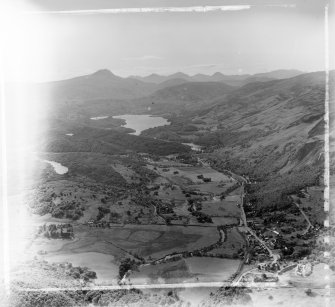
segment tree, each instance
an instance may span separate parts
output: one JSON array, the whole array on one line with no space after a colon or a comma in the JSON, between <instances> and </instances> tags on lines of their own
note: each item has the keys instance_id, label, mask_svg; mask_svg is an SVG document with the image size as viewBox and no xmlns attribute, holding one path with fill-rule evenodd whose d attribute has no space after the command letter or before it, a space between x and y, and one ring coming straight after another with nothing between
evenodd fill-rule
<instances>
[{"instance_id":1,"label":"tree","mask_svg":"<svg viewBox=\"0 0 335 307\"><path fill-rule=\"evenodd\" d=\"M305 291L306 295L311 296L313 295L311 294L313 294L311 289L309 288Z\"/></svg>"},{"instance_id":2,"label":"tree","mask_svg":"<svg viewBox=\"0 0 335 307\"><path fill-rule=\"evenodd\" d=\"M119 268L119 278L122 279L126 273L130 270L135 270L133 269L137 268L137 264L136 261L129 258L126 258L122 260L120 265Z\"/></svg>"}]
</instances>

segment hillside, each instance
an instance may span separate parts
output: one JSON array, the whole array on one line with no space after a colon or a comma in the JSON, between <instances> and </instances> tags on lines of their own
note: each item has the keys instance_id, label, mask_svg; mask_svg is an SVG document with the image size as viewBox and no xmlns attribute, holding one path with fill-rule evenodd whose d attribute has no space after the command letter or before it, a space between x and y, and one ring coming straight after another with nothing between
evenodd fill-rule
<instances>
[{"instance_id":1,"label":"hillside","mask_svg":"<svg viewBox=\"0 0 335 307\"><path fill-rule=\"evenodd\" d=\"M174 113L179 114L183 111L189 112L193 109L202 108L215 98L222 97L236 88L220 82L185 82L180 79L173 79L154 86L157 88L152 94L141 97L130 99L102 98L96 99L82 99L75 101L67 101L62 98L58 97L57 102L51 104L48 116L56 117L62 120L66 117L66 122L75 122L84 125L93 125L92 121L88 121L90 117L105 115L114 115L130 113L135 114L149 113L153 114L160 113Z\"/></svg>"},{"instance_id":2,"label":"hillside","mask_svg":"<svg viewBox=\"0 0 335 307\"><path fill-rule=\"evenodd\" d=\"M115 75L108 70L100 70L92 74L71 79L40 84L36 87L38 92L51 93L54 101L77 101L97 99L106 99L110 98L117 99L132 99L130 98L145 96L153 92L156 88L154 84L130 78L122 78Z\"/></svg>"},{"instance_id":3,"label":"hillside","mask_svg":"<svg viewBox=\"0 0 335 307\"><path fill-rule=\"evenodd\" d=\"M319 72L300 75L287 79L262 82L254 82L233 90L227 95L214 99L205 106L189 113L183 113L182 119L174 118L170 126L151 129L146 131L144 135L177 140L181 142L191 142L204 146L206 152L204 156L218 169L229 169L240 174L246 174L258 181L262 186L261 191L276 195L278 189L279 199L284 191L293 191L300 187L318 183L323 170L324 132L323 124L325 89L325 76L323 72ZM182 129L187 126L192 126L192 129ZM334 72L331 76L333 82Z\"/></svg>"},{"instance_id":4,"label":"hillside","mask_svg":"<svg viewBox=\"0 0 335 307\"><path fill-rule=\"evenodd\" d=\"M215 98L221 97L232 91L235 88L220 82L190 82L172 86L166 87L157 91L151 95L134 101L134 105L139 105L146 110L149 106L153 114L166 112L179 114L185 111L189 112L195 108L197 109L205 106Z\"/></svg>"},{"instance_id":5,"label":"hillside","mask_svg":"<svg viewBox=\"0 0 335 307\"><path fill-rule=\"evenodd\" d=\"M101 153L111 155L123 154L132 152L145 153L156 155L166 155L170 154L190 151L189 147L183 145L178 143L162 141L140 136L131 135L127 133L112 130L108 130L86 127L78 127L73 130L74 135L70 137L62 133L58 130L54 130L45 138L39 143L39 150L46 152L58 153L79 152L84 152Z\"/></svg>"}]
</instances>

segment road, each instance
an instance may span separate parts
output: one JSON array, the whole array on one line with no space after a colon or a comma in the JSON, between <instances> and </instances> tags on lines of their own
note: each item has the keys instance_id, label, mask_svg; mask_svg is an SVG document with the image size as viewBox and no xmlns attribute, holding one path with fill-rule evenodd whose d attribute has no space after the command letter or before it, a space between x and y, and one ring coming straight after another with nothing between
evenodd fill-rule
<instances>
[{"instance_id":1,"label":"road","mask_svg":"<svg viewBox=\"0 0 335 307\"><path fill-rule=\"evenodd\" d=\"M303 235L307 233L311 227L312 229L313 227L313 226L310 221L308 217L304 211L299 205L298 203L294 202L293 202L298 208L299 209L301 213L304 217L308 224L308 225L304 232L303 231Z\"/></svg>"},{"instance_id":2,"label":"road","mask_svg":"<svg viewBox=\"0 0 335 307\"><path fill-rule=\"evenodd\" d=\"M244 198L245 194L244 189L244 182L242 182L241 197L241 202L240 206L241 210L241 215L243 223L244 226L247 227L247 222L246 215L245 213L243 203L244 205Z\"/></svg>"},{"instance_id":3,"label":"road","mask_svg":"<svg viewBox=\"0 0 335 307\"><path fill-rule=\"evenodd\" d=\"M246 227L246 230L253 236L254 236L257 241L268 251L269 255L273 258L273 262L271 263L275 263L280 259L280 255L273 252L262 239L258 237L254 231L249 227Z\"/></svg>"},{"instance_id":4,"label":"road","mask_svg":"<svg viewBox=\"0 0 335 307\"><path fill-rule=\"evenodd\" d=\"M258 270L258 268L253 268L243 273L241 273L237 276L236 277L232 284L232 286L238 286L239 283L244 276L249 273L253 271Z\"/></svg>"},{"instance_id":5,"label":"road","mask_svg":"<svg viewBox=\"0 0 335 307\"><path fill-rule=\"evenodd\" d=\"M241 260L240 264L235 274L236 276L233 281L232 284L232 286L236 286L238 283L242 275L242 271L244 267L244 265L249 257L249 250L248 241L249 240L245 239L246 243L246 247L244 252L244 256L243 260ZM248 228L247 223L246 215L245 213L243 204L244 202L245 191L244 190L244 185L245 181L243 179L242 182L241 187L242 185L241 194L241 205L240 203L241 216L244 227ZM245 237L245 235L242 236Z\"/></svg>"},{"instance_id":6,"label":"road","mask_svg":"<svg viewBox=\"0 0 335 307\"><path fill-rule=\"evenodd\" d=\"M258 237L254 231L247 225L247 220L243 205L244 203L244 197L245 195L244 184L249 182L248 181L248 180L241 176L238 176L240 180L242 188L241 191L241 203L240 207L241 211L241 216L243 224L244 231L250 232L249 233L253 236L254 236L257 241L266 249L273 260L272 264L273 263L276 263L280 258L279 254L273 252L262 239ZM243 273L242 272L245 263L249 256L249 250L248 246L246 247L244 259L242 260L236 273L236 277L234 279L232 283L232 287L233 286L239 285L238 284L241 279L247 272Z\"/></svg>"}]
</instances>

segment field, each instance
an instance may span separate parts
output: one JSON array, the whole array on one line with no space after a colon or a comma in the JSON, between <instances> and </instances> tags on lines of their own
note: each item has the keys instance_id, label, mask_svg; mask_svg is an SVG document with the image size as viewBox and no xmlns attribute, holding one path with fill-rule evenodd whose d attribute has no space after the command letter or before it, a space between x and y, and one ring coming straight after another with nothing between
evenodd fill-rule
<instances>
[{"instance_id":1,"label":"field","mask_svg":"<svg viewBox=\"0 0 335 307\"><path fill-rule=\"evenodd\" d=\"M193 258L182 259L177 261L150 266L150 265L141 267L138 272L133 272L130 276L131 283L136 284L172 283L195 282L211 282L224 281L229 279L231 275L235 273L239 264L239 260L222 259L203 257L191 257Z\"/></svg>"},{"instance_id":2,"label":"field","mask_svg":"<svg viewBox=\"0 0 335 307\"><path fill-rule=\"evenodd\" d=\"M161 176L165 177L178 184L182 183L180 182L191 184L201 184L205 182L201 179L197 177L201 175L206 178L210 178L212 182L230 183L231 179L225 175L209 167L193 166L181 167L183 166L177 167L170 167L168 166L164 168L156 167L156 172ZM154 169L154 166L148 165L148 169ZM181 179L185 179L182 182Z\"/></svg>"},{"instance_id":3,"label":"field","mask_svg":"<svg viewBox=\"0 0 335 307\"><path fill-rule=\"evenodd\" d=\"M213 216L224 217L234 217L239 218L240 216L240 209L237 207L236 202L232 201L223 200L221 201L206 201L202 203L202 212L203 212L213 217Z\"/></svg>"},{"instance_id":4,"label":"field","mask_svg":"<svg viewBox=\"0 0 335 307\"><path fill-rule=\"evenodd\" d=\"M127 183L138 183L140 178L136 172L130 168L120 163L114 163L110 166L117 172L125 179Z\"/></svg>"},{"instance_id":5,"label":"field","mask_svg":"<svg viewBox=\"0 0 335 307\"><path fill-rule=\"evenodd\" d=\"M131 257L135 255L146 258L157 259L171 253L196 250L214 243L219 240L219 234L215 227L194 227L151 225L147 226L135 225L129 225L126 227L115 227L111 229L106 229L92 228L85 226L74 226L75 239L71 240L51 240L40 238L35 240L31 248L36 251L47 251L46 255L40 257L47 259L51 257L71 257L75 255L83 254L90 255L90 261L97 262L100 258L95 259L95 255L102 254L110 255L117 263L122 257Z\"/></svg>"},{"instance_id":6,"label":"field","mask_svg":"<svg viewBox=\"0 0 335 307\"><path fill-rule=\"evenodd\" d=\"M186 199L185 195L183 194L181 189L179 186L175 185L169 186L171 185L165 186L166 185L161 185L159 189L158 191L157 189L157 197L158 199L167 200L172 200L172 199L177 202L184 202Z\"/></svg>"},{"instance_id":7,"label":"field","mask_svg":"<svg viewBox=\"0 0 335 307\"><path fill-rule=\"evenodd\" d=\"M74 232L74 239L50 239L40 236L33 239L28 251L39 259L53 263L70 262L74 266L87 267L97 273L96 284L117 284L120 262L126 258L147 261L158 260L170 254L200 250L220 241L220 234L215 225L239 224L240 210L236 205L240 198L238 189L221 201L219 195L236 182L209 167L183 165L179 163L169 166L172 161L168 158L158 159L166 162L166 166L150 164L143 168L143 160L139 155L135 163L128 160L128 156L111 156L95 153L80 153L76 158L71 152L63 154L48 154L48 159L58 161L69 168L69 172L61 177L46 165L44 172L46 176L34 193L27 198L28 202L35 201L39 205L38 209L48 209L44 215L34 218L37 224L44 223L72 223ZM133 272L130 277L131 283L144 283L212 281L221 281L228 278L236 271L239 260L225 259L210 257L193 257L167 263L140 266L139 272ZM199 221L196 216L191 214L190 205L192 201L199 202L201 212L212 217L213 223ZM229 234L224 249L232 248L235 253L239 245L240 237ZM158 212L160 206L172 206L173 212L170 216L175 216L170 225L164 225L169 214ZM111 228L90 227L88 222L97 224L102 221L111 222ZM59 206L65 214L61 216L53 216ZM79 218L71 219L71 213L81 211ZM236 248L231 246L232 240L237 240ZM100 216L101 207L108 211ZM203 178L210 178L211 182L204 182Z\"/></svg>"},{"instance_id":8,"label":"field","mask_svg":"<svg viewBox=\"0 0 335 307\"><path fill-rule=\"evenodd\" d=\"M323 187L319 187L313 186L315 187L308 187L307 192L310 196L310 198L300 198L301 204L301 208L305 211L309 218L312 224L316 223L323 224L325 219L326 219L326 214L324 208L324 191Z\"/></svg>"},{"instance_id":9,"label":"field","mask_svg":"<svg viewBox=\"0 0 335 307\"><path fill-rule=\"evenodd\" d=\"M222 246L209 252L209 254L214 255L222 255L226 257L237 257L239 250L240 250L244 248L246 243L243 237L236 228L231 228L226 230L226 237L225 241Z\"/></svg>"},{"instance_id":10,"label":"field","mask_svg":"<svg viewBox=\"0 0 335 307\"><path fill-rule=\"evenodd\" d=\"M118 275L118 266L114 259L112 255L94 252L82 252L84 253L64 254L60 254L48 255L43 258L52 263L60 263L67 262L72 263L73 266L88 267L92 270L96 272L97 276L97 282L99 283L103 282L112 283L116 283Z\"/></svg>"},{"instance_id":11,"label":"field","mask_svg":"<svg viewBox=\"0 0 335 307\"><path fill-rule=\"evenodd\" d=\"M58 206L63 203L78 202L83 213L78 220L72 221L75 237L70 240L55 239L51 240L41 237L35 238L30 248L38 254L38 258L53 262L70 262L75 266L85 266L97 273L97 284L113 284L117 282L119 265L124 258L149 261L156 260L174 253L198 251L219 241L220 237L216 225L239 224L240 210L236 204L240 199L239 190L232 191L223 201L218 196L236 182L223 174L208 167L179 165L175 167L168 166L168 158L166 167L147 165L147 171L130 164L120 157L111 158L104 155L90 155L84 153L80 155L85 165L78 166L72 159L70 164L66 164L71 154L64 155L58 160L69 166L69 174L60 180L51 174L50 180L40 186L39 196L51 206ZM141 266L138 272L133 272L130 277L131 283L149 283L197 281L221 281L227 279L236 271L239 260L205 257L192 257L168 263ZM148 189L146 194L138 190L132 190L120 197L118 191L110 190L104 177L110 171L115 180L119 178L122 186L140 184L140 180L146 172L154 171L158 176L145 183ZM244 244L235 229L230 229L223 246L213 251L215 255L224 255L231 259ZM157 208L152 204L153 200L167 204L172 204L173 211L176 216L188 219L188 226L183 225L185 219L174 219L169 226L165 225L165 220L157 214ZM189 210L189 200L201 201L201 212L211 217L214 223L201 223ZM112 228L100 228L88 226L87 221L97 220L100 208L111 210L98 220L112 222ZM91 162L97 174L89 172L91 180L98 176L103 179L103 183L87 185L83 182L82 171L87 171ZM68 222L69 219L56 219L47 214L38 219L47 222ZM102 158L97 164L94 160L93 156ZM212 182L205 182L200 178L210 178ZM52 158L57 158L55 153Z\"/></svg>"},{"instance_id":12,"label":"field","mask_svg":"<svg viewBox=\"0 0 335 307\"><path fill-rule=\"evenodd\" d=\"M173 283L190 282L196 279L190 271L186 263L186 260L183 259L178 261L154 265L143 266L137 271L132 272L129 278L132 284L146 284L169 283Z\"/></svg>"},{"instance_id":13,"label":"field","mask_svg":"<svg viewBox=\"0 0 335 307\"><path fill-rule=\"evenodd\" d=\"M212 217L213 224L216 225L220 226L221 225L238 225L239 223L239 218L223 217Z\"/></svg>"},{"instance_id":14,"label":"field","mask_svg":"<svg viewBox=\"0 0 335 307\"><path fill-rule=\"evenodd\" d=\"M223 281L228 280L231 275L235 273L240 262L239 260L223 259L203 257L193 257L185 260L188 266L191 273L196 275L199 281L209 282L214 281Z\"/></svg>"},{"instance_id":15,"label":"field","mask_svg":"<svg viewBox=\"0 0 335 307\"><path fill-rule=\"evenodd\" d=\"M232 179L232 182L224 182L226 183L218 182L203 183L201 184L191 185L188 187L201 192L207 192L216 195L218 195L226 191L227 189L235 184L235 183Z\"/></svg>"},{"instance_id":16,"label":"field","mask_svg":"<svg viewBox=\"0 0 335 307\"><path fill-rule=\"evenodd\" d=\"M139 231L151 237L151 233L155 231L160 235L153 239L144 240L140 241L132 239L132 237L126 238L129 243L128 248L144 257L148 257L151 256L154 260L168 254L175 252L189 251L196 250L214 243L219 240L219 234L215 227L177 226L170 226L154 225L146 226L128 225L128 230L131 230L133 234ZM118 242L125 247L127 243L123 242Z\"/></svg>"},{"instance_id":17,"label":"field","mask_svg":"<svg viewBox=\"0 0 335 307\"><path fill-rule=\"evenodd\" d=\"M199 175L203 175L204 178L209 178L214 182L226 182L226 183L230 182L230 179L225 175L211 168L207 167L188 167L186 168L179 168L181 172L181 176L185 176L185 177L190 179L193 182L198 183L202 183L203 181L196 177Z\"/></svg>"}]
</instances>

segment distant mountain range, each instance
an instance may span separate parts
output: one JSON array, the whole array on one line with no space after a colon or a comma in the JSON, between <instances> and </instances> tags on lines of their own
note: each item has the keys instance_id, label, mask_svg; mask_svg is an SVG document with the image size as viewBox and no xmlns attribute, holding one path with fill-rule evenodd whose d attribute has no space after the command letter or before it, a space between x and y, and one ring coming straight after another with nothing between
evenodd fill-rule
<instances>
[{"instance_id":1,"label":"distant mountain range","mask_svg":"<svg viewBox=\"0 0 335 307\"><path fill-rule=\"evenodd\" d=\"M270 72L254 74L254 75L247 74L239 75L225 75L219 72L217 72L212 75L198 74L191 76L181 72L179 72L166 76L156 74L152 74L145 77L133 76L129 77L135 79L142 81L158 84L172 80L181 80L189 82L223 82L229 85L236 86L240 86L252 82L263 81L267 81L277 79L283 79L293 77L304 73L298 70L276 70Z\"/></svg>"},{"instance_id":2,"label":"distant mountain range","mask_svg":"<svg viewBox=\"0 0 335 307\"><path fill-rule=\"evenodd\" d=\"M81 102L84 101L101 99L126 100L149 96L159 90L170 87L192 82L207 82L212 89L216 82L216 86L227 89L232 86L239 87L249 83L266 81L289 78L303 73L296 70L279 70L266 73L251 75L224 75L218 72L210 76L209 75L199 74L192 76L179 72L169 76L162 76L154 74L147 77L131 77L123 78L115 75L107 69L103 69L89 75L81 76L66 80L42 83L33 86L35 93L44 100L47 98L50 99L50 93L52 93L52 101L56 102L73 101ZM213 96L208 92L211 98Z\"/></svg>"}]
</instances>

